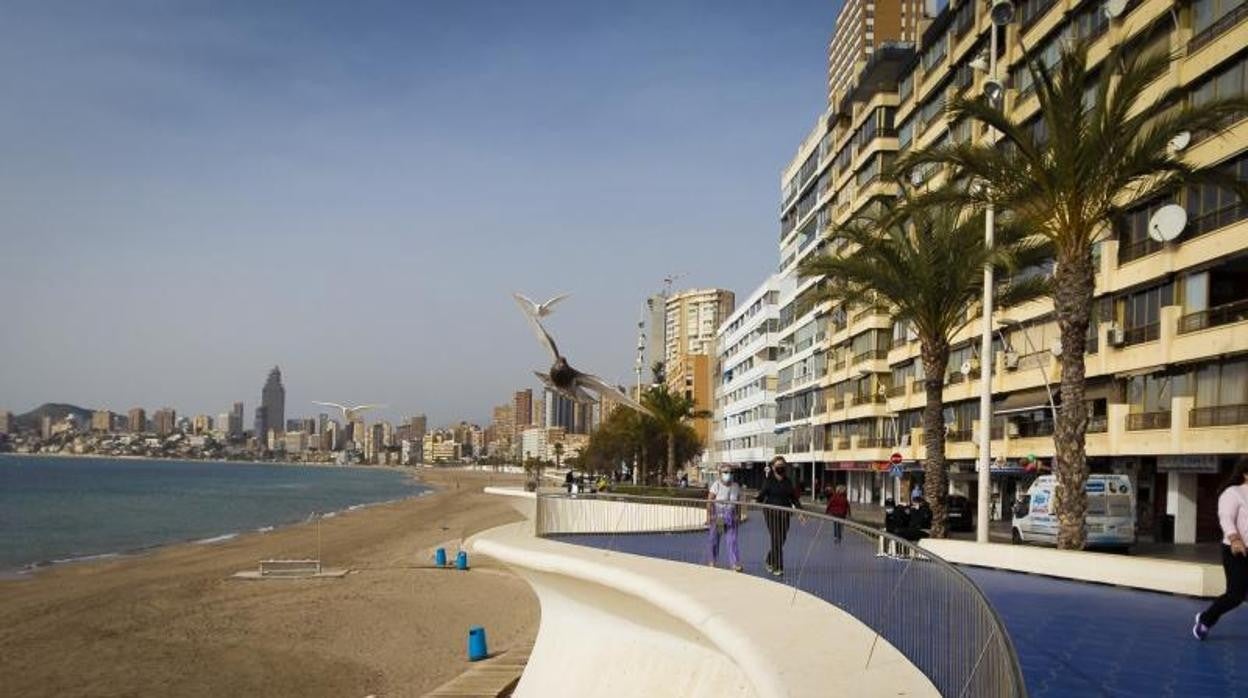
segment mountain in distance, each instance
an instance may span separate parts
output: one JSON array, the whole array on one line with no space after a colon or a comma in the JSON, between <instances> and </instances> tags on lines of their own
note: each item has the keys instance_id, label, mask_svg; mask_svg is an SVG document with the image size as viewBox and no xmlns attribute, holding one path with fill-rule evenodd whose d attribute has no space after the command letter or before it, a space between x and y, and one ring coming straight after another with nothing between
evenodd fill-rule
<instances>
[{"instance_id":1,"label":"mountain in distance","mask_svg":"<svg viewBox=\"0 0 1248 698\"><path fill-rule=\"evenodd\" d=\"M90 425L92 410L65 403L46 403L38 407L15 417L15 421L20 428L33 429L39 429L45 415L51 416L54 422L64 420L66 415L73 414L80 425Z\"/></svg>"}]
</instances>

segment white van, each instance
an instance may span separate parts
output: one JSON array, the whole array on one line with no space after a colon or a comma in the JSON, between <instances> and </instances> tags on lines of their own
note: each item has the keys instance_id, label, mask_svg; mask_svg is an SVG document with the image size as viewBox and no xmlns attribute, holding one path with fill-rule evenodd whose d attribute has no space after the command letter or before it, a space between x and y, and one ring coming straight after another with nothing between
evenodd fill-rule
<instances>
[{"instance_id":1,"label":"white van","mask_svg":"<svg viewBox=\"0 0 1248 698\"><path fill-rule=\"evenodd\" d=\"M1088 547L1127 547L1135 544L1135 495L1129 476L1116 474L1091 474L1085 485L1087 496L1087 512L1085 522ZM1059 526L1058 519L1051 509L1056 478L1052 475L1045 475L1036 479L1026 494L1015 503L1013 513L1012 538L1014 543L1032 542L1055 545Z\"/></svg>"}]
</instances>

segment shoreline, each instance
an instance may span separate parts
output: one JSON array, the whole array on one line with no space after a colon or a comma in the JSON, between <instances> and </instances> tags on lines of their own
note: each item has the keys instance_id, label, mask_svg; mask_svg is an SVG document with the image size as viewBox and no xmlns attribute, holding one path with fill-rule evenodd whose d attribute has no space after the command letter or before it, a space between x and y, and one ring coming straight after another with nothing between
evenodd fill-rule
<instances>
[{"instance_id":1,"label":"shoreline","mask_svg":"<svg viewBox=\"0 0 1248 698\"><path fill-rule=\"evenodd\" d=\"M170 458L163 457L155 458L146 456L86 454L0 452L0 461L7 457L19 458L49 458L163 462L256 465L267 465L288 467L295 466L342 469L348 468L370 470L394 470L417 469L427 467L422 465L376 465L327 463L323 462L236 460L226 459Z\"/></svg>"},{"instance_id":2,"label":"shoreline","mask_svg":"<svg viewBox=\"0 0 1248 698\"><path fill-rule=\"evenodd\" d=\"M16 581L33 578L50 570L68 566L86 565L121 559L134 559L152 555L170 547L217 545L249 535L264 535L315 521L317 518L332 519L347 513L429 496L439 491L438 485L422 480L417 472L408 472L403 482L424 488L408 495L388 499L347 504L341 508L322 512L313 512L300 519L272 522L253 529L238 529L204 537L194 537L154 543L118 550L109 550L62 558L36 560L17 567L0 567L0 581ZM290 466L305 465L296 463L273 463L267 462L159 459L140 457L101 457L83 454L16 454L2 453L0 461L6 456L24 457L34 455L50 458L159 461L174 463L197 463ZM374 466L318 464L325 467L367 469L383 468L387 470L414 469L413 466Z\"/></svg>"},{"instance_id":3,"label":"shoreline","mask_svg":"<svg viewBox=\"0 0 1248 698\"><path fill-rule=\"evenodd\" d=\"M302 522L265 533L249 531L219 543L166 545L139 556L102 559L89 564L61 564L17 580L0 580L0 684L15 695L48 696L125 695L419 696L467 669L463 636L473 624L488 627L492 650L502 650L531 642L537 629L538 604L527 584L488 558L473 556L469 573L431 566L433 547L453 548L478 531L521 519L507 502L480 492L486 484L518 484L520 477L444 470L430 475L431 494L370 506L324 520L319 527ZM322 547L326 563L352 571L341 579L240 581L230 577L268 557L298 556Z\"/></svg>"}]
</instances>

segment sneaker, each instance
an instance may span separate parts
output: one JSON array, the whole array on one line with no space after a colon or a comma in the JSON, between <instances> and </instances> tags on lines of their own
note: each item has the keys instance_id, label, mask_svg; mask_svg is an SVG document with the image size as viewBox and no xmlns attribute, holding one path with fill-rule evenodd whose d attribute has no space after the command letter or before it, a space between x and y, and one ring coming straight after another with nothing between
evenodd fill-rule
<instances>
[{"instance_id":1,"label":"sneaker","mask_svg":"<svg viewBox=\"0 0 1248 698\"><path fill-rule=\"evenodd\" d=\"M743 566L739 564L735 565L731 568L736 572L742 572L743 570Z\"/></svg>"},{"instance_id":2,"label":"sneaker","mask_svg":"<svg viewBox=\"0 0 1248 698\"><path fill-rule=\"evenodd\" d=\"M781 577L784 573L783 569L776 568L776 569L771 570L772 575L776 577Z\"/></svg>"},{"instance_id":3,"label":"sneaker","mask_svg":"<svg viewBox=\"0 0 1248 698\"><path fill-rule=\"evenodd\" d=\"M1195 638L1202 641L1206 639L1211 629L1201 621L1201 615L1199 612L1195 617L1195 623L1192 629L1192 632Z\"/></svg>"},{"instance_id":4,"label":"sneaker","mask_svg":"<svg viewBox=\"0 0 1248 698\"><path fill-rule=\"evenodd\" d=\"M774 569L770 563L765 563L765 568L768 573L774 573Z\"/></svg>"},{"instance_id":5,"label":"sneaker","mask_svg":"<svg viewBox=\"0 0 1248 698\"><path fill-rule=\"evenodd\" d=\"M708 566L713 568L717 567L717 565L715 561L708 561L707 564Z\"/></svg>"}]
</instances>

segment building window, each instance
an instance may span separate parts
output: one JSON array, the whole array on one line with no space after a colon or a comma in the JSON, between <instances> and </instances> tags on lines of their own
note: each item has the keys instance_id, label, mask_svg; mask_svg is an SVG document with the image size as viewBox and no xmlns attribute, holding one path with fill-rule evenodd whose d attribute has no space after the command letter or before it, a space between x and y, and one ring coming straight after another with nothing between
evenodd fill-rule
<instances>
[{"instance_id":1,"label":"building window","mask_svg":"<svg viewBox=\"0 0 1248 698\"><path fill-rule=\"evenodd\" d=\"M1189 220L1187 228L1190 237L1195 237L1232 224L1248 218L1248 206L1240 202L1238 197L1234 192L1217 187L1211 184L1203 184L1187 188L1186 197L1186 204ZM1248 154L1241 155L1217 168L1232 174L1241 182L1248 182Z\"/></svg>"},{"instance_id":2,"label":"building window","mask_svg":"<svg viewBox=\"0 0 1248 698\"><path fill-rule=\"evenodd\" d=\"M1193 0L1191 5L1192 25L1193 37L1198 36L1212 27L1225 17L1233 14L1242 15L1245 10L1245 0Z\"/></svg>"}]
</instances>

